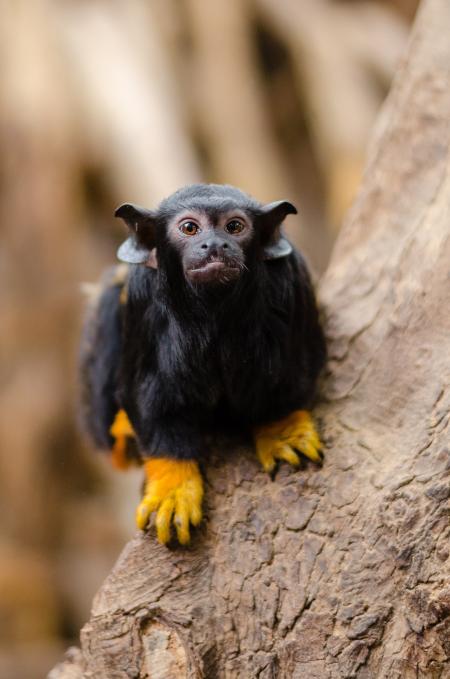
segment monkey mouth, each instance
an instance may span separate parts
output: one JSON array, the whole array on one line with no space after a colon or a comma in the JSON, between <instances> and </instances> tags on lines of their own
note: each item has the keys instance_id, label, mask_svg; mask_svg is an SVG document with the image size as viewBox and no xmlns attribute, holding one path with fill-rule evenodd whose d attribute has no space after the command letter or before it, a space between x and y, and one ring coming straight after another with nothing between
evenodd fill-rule
<instances>
[{"instance_id":1,"label":"monkey mouth","mask_svg":"<svg viewBox=\"0 0 450 679\"><path fill-rule=\"evenodd\" d=\"M188 278L193 282L207 283L210 282L224 283L232 281L239 276L241 270L240 267L228 263L222 259L210 259L201 265L190 268L186 271Z\"/></svg>"}]
</instances>

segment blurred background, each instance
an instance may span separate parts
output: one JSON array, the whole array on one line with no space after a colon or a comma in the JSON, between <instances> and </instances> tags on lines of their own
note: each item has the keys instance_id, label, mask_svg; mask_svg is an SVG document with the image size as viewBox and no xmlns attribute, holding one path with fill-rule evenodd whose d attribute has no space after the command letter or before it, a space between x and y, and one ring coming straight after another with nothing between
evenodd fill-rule
<instances>
[{"instance_id":1,"label":"blurred background","mask_svg":"<svg viewBox=\"0 0 450 679\"><path fill-rule=\"evenodd\" d=\"M200 180L235 184L263 201L289 199L299 206L299 218L289 218L289 235L304 251L317 276L324 270L343 216L359 184L370 131L405 47L417 0L3 0L0 7L0 209L1 218L0 289L1 346L0 437L0 678L34 679L45 675L70 643L77 642L79 627L88 619L91 599L134 529L134 511L140 488L140 472L121 474L110 469L107 458L90 450L77 429L77 351L84 303L80 282L96 280L104 267L114 262L116 249L124 235L122 223L113 219L114 208L125 200L152 207L179 186Z\"/></svg>"}]
</instances>

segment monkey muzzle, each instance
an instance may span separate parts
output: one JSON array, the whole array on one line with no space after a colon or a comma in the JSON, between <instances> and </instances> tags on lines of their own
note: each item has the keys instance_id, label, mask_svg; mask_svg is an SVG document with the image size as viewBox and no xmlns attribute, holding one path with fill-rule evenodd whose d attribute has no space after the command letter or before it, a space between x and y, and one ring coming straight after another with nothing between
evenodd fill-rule
<instances>
[{"instance_id":1,"label":"monkey muzzle","mask_svg":"<svg viewBox=\"0 0 450 679\"><path fill-rule=\"evenodd\" d=\"M189 280L194 283L228 283L237 279L241 273L242 267L238 266L236 262L227 261L225 258L211 257L206 260L194 264L186 269L186 275Z\"/></svg>"}]
</instances>

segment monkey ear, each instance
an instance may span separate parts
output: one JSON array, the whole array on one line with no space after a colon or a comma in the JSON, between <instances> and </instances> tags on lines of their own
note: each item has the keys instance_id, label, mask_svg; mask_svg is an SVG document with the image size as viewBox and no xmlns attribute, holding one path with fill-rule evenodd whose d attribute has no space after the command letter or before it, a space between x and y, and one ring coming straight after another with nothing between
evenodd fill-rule
<instances>
[{"instance_id":1,"label":"monkey ear","mask_svg":"<svg viewBox=\"0 0 450 679\"><path fill-rule=\"evenodd\" d=\"M282 258L288 256L293 250L292 246L286 238L280 236L280 237L275 243L269 244L264 247L264 259L269 260Z\"/></svg>"},{"instance_id":2,"label":"monkey ear","mask_svg":"<svg viewBox=\"0 0 450 679\"><path fill-rule=\"evenodd\" d=\"M293 204L287 201L277 201L264 206L260 215L262 241L264 248L264 259L268 260L282 258L288 256L292 251L292 247L288 240L281 235L281 225L283 221L288 214L297 214L297 210Z\"/></svg>"},{"instance_id":3,"label":"monkey ear","mask_svg":"<svg viewBox=\"0 0 450 679\"><path fill-rule=\"evenodd\" d=\"M115 216L124 220L131 233L127 240L119 247L117 254L118 259L124 262L136 264L143 263L147 263L151 254L155 247L156 234L154 213L144 208L131 204L123 204L115 210Z\"/></svg>"}]
</instances>

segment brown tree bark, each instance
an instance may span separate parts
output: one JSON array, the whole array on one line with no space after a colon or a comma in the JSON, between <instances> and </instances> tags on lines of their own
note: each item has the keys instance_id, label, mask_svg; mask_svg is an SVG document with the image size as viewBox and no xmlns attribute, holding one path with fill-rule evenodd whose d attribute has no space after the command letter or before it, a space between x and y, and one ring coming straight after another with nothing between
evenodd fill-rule
<instances>
[{"instance_id":1,"label":"brown tree bark","mask_svg":"<svg viewBox=\"0 0 450 679\"><path fill-rule=\"evenodd\" d=\"M298 471L282 466L273 481L261 471L251 451L218 451L207 470L207 519L188 549L159 547L151 535L138 535L128 544L94 601L91 620L81 631L81 647L49 675L54 679L66 677L237 678L369 678L450 677L450 608L448 499L449 495L450 317L449 311L450 207L450 6L446 0L427 0L419 13L406 62L398 74L375 135L362 189L341 235L319 292L326 316L330 358L317 413L326 445L325 467Z\"/></svg>"}]
</instances>

